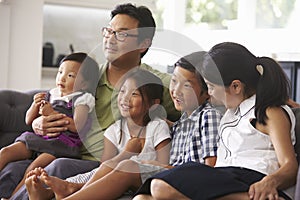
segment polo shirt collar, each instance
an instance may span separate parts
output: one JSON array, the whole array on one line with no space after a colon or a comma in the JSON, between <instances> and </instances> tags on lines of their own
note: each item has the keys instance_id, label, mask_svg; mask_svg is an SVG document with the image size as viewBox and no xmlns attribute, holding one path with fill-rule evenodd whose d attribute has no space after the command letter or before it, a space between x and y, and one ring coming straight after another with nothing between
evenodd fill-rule
<instances>
[{"instance_id":1,"label":"polo shirt collar","mask_svg":"<svg viewBox=\"0 0 300 200\"><path fill-rule=\"evenodd\" d=\"M98 86L109 85L110 85L108 81L106 72L108 67L108 62L105 63L100 66L100 71L99 69L100 75L100 79L98 83Z\"/></svg>"},{"instance_id":2,"label":"polo shirt collar","mask_svg":"<svg viewBox=\"0 0 300 200\"><path fill-rule=\"evenodd\" d=\"M99 69L100 68L99 72L100 70L100 79L98 83L98 86L102 86L106 85L112 87L110 83L108 81L106 72L109 64L106 60L106 62L104 64L100 65ZM148 69L149 66L147 64L141 63L139 67L143 68L144 69Z\"/></svg>"}]
</instances>

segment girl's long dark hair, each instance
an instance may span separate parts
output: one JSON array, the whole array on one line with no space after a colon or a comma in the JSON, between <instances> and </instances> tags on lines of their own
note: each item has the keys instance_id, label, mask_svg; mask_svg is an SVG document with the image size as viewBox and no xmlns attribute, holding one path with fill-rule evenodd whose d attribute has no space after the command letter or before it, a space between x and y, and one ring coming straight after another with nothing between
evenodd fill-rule
<instances>
[{"instance_id":1,"label":"girl's long dark hair","mask_svg":"<svg viewBox=\"0 0 300 200\"><path fill-rule=\"evenodd\" d=\"M136 69L131 70L127 73L124 76L119 84L120 86L123 85L126 80L131 79L135 81L137 88L137 90L141 93L142 99L144 106L148 106L149 108L154 104L154 100L159 99L160 103L161 104L163 100L163 94L164 88L161 79L149 71L138 68L134 68ZM156 117L160 117L160 109L159 105L156 109L151 109L147 112L143 118L143 125L146 126L151 120L152 119ZM120 130L120 138L119 143L121 142L122 134L122 119L121 117ZM147 104L149 105L144 105Z\"/></svg>"},{"instance_id":2,"label":"girl's long dark hair","mask_svg":"<svg viewBox=\"0 0 300 200\"><path fill-rule=\"evenodd\" d=\"M249 97L256 94L255 115L259 123L266 124L266 109L269 107L284 105L289 98L290 90L290 83L285 73L278 63L274 59L267 57L256 57L245 47L239 44L231 42L225 42L216 45L209 50L204 59L202 74L210 82L227 87L231 84L233 80L239 80L245 84L245 96Z\"/></svg>"},{"instance_id":3,"label":"girl's long dark hair","mask_svg":"<svg viewBox=\"0 0 300 200\"><path fill-rule=\"evenodd\" d=\"M257 58L257 63L262 66L263 72L259 79L258 86L256 91L256 95L255 114L257 118L259 123L265 124L265 120L267 119L266 114L266 109L269 107L280 106L285 104L289 98L290 90L291 92L290 82L287 77L283 70L277 62L271 58L267 57Z\"/></svg>"}]
</instances>

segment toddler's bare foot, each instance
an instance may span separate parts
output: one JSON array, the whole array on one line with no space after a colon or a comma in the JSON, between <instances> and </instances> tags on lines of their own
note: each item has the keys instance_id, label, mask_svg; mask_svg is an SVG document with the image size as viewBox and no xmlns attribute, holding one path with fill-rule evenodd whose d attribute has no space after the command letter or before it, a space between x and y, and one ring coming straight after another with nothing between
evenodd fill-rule
<instances>
[{"instance_id":1,"label":"toddler's bare foot","mask_svg":"<svg viewBox=\"0 0 300 200\"><path fill-rule=\"evenodd\" d=\"M53 193L43 186L43 185L39 179L37 174L34 173L34 170L32 170L26 175L25 184L28 194L30 200L44 200L51 199L53 195Z\"/></svg>"},{"instance_id":2,"label":"toddler's bare foot","mask_svg":"<svg viewBox=\"0 0 300 200\"><path fill-rule=\"evenodd\" d=\"M46 172L43 172L40 177L41 181L49 187L50 187L53 192L54 192L56 200L59 200L64 198L70 195L79 190L80 190L83 185L83 184L72 183L53 176L49 176Z\"/></svg>"}]
</instances>

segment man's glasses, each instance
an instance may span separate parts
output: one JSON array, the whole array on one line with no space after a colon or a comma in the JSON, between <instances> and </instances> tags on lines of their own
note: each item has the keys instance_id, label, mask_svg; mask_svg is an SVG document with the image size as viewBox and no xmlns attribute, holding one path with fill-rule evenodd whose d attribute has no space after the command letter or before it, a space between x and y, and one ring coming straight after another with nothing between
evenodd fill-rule
<instances>
[{"instance_id":1,"label":"man's glasses","mask_svg":"<svg viewBox=\"0 0 300 200\"><path fill-rule=\"evenodd\" d=\"M127 33L123 31L115 31L112 29L107 27L103 27L102 29L102 33L103 37L109 38L107 37L110 37L113 33L114 35L116 40L123 42L128 37L138 37L138 35L132 34Z\"/></svg>"}]
</instances>

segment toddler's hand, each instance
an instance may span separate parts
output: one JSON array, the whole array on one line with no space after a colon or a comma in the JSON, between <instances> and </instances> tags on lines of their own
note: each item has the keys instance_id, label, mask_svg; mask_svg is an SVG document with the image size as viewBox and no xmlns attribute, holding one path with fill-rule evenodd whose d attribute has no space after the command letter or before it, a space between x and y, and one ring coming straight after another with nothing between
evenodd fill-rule
<instances>
[{"instance_id":1,"label":"toddler's hand","mask_svg":"<svg viewBox=\"0 0 300 200\"><path fill-rule=\"evenodd\" d=\"M46 93L38 93L34 95L33 100L36 107L37 105L37 107L41 105L42 101L46 101L45 100Z\"/></svg>"},{"instance_id":2,"label":"toddler's hand","mask_svg":"<svg viewBox=\"0 0 300 200\"><path fill-rule=\"evenodd\" d=\"M50 103L44 100L43 99L40 105L39 112L39 114L44 116L48 116L53 113L55 112Z\"/></svg>"}]
</instances>

